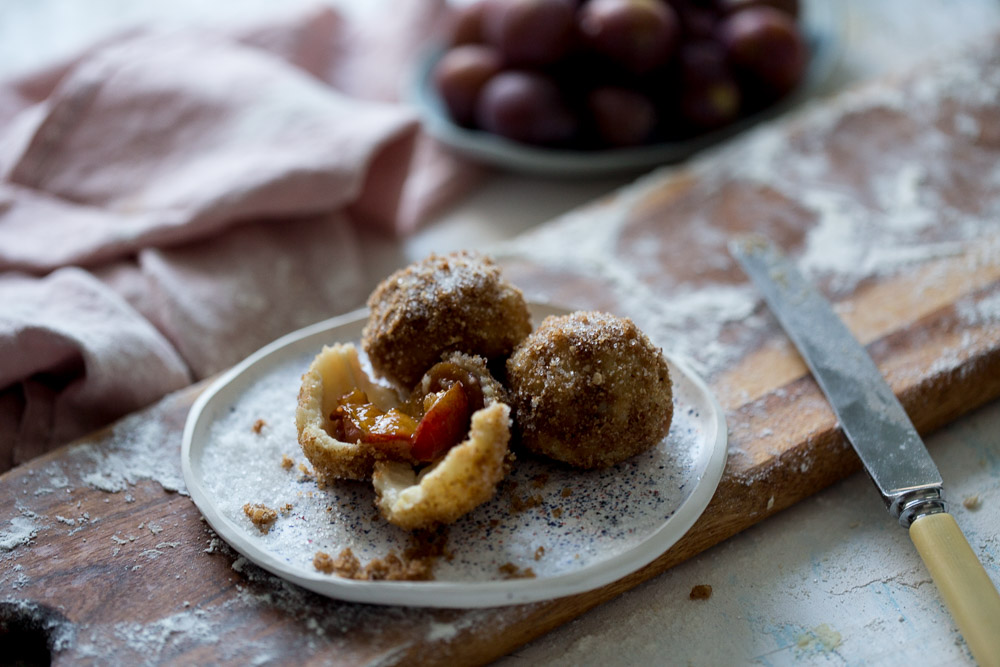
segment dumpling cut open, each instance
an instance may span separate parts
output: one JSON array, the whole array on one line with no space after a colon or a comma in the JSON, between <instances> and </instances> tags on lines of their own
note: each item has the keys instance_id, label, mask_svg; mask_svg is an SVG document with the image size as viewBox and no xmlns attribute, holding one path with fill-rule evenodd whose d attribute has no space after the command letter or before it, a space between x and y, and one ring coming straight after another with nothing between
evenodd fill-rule
<instances>
[{"instance_id":1,"label":"dumpling cut open","mask_svg":"<svg viewBox=\"0 0 1000 667\"><path fill-rule=\"evenodd\" d=\"M342 397L357 389L363 391L369 401L384 412L398 407L401 402L393 389L372 381L361 365L357 350L352 343L325 346L313 361L302 379L296 412L298 439L304 453L320 477L326 479L338 478L362 480L371 478L377 453L376 448L365 442L349 443L336 438L337 429L329 417L335 412Z\"/></svg>"},{"instance_id":2,"label":"dumpling cut open","mask_svg":"<svg viewBox=\"0 0 1000 667\"><path fill-rule=\"evenodd\" d=\"M419 471L408 463L382 460L374 463L373 483L377 494L376 503L382 515L391 523L407 530L422 528L441 523L450 523L487 501L494 495L497 485L507 472L507 458L511 424L509 405L496 402L475 412L472 416L470 433L467 439L451 448L443 458Z\"/></svg>"}]
</instances>

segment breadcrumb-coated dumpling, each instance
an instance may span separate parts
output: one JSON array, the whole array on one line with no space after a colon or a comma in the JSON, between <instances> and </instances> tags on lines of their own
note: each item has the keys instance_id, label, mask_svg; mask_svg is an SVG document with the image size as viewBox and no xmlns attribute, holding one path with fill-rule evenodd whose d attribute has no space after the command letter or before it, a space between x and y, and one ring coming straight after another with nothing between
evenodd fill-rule
<instances>
[{"instance_id":1,"label":"breadcrumb-coated dumpling","mask_svg":"<svg viewBox=\"0 0 1000 667\"><path fill-rule=\"evenodd\" d=\"M521 444L530 451L583 468L599 468L614 465L657 444L668 433L673 413L671 380L667 363L663 355L630 319L599 312L578 312L563 316L550 316L518 346L507 362L507 382L515 415L515 428Z\"/></svg>"},{"instance_id":2,"label":"breadcrumb-coated dumpling","mask_svg":"<svg viewBox=\"0 0 1000 667\"><path fill-rule=\"evenodd\" d=\"M377 452L372 446L364 442L352 443L340 441L333 435L336 431L330 417L337 407L340 398L357 388L364 391L369 400L385 412L399 405L398 397L390 388L374 383L361 366L357 350L352 343L338 344L331 347L324 346L302 378L296 412L296 424L299 442L305 455L321 478L370 479Z\"/></svg>"},{"instance_id":3,"label":"breadcrumb-coated dumpling","mask_svg":"<svg viewBox=\"0 0 1000 667\"><path fill-rule=\"evenodd\" d=\"M530 315L521 291L503 278L499 268L491 259L472 252L462 251L442 256L434 255L392 274L377 287L368 300L370 315L362 336L362 346L377 373L407 390L413 387L427 370L445 354L454 351L483 356L489 360L506 357L531 330Z\"/></svg>"},{"instance_id":4,"label":"breadcrumb-coated dumpling","mask_svg":"<svg viewBox=\"0 0 1000 667\"><path fill-rule=\"evenodd\" d=\"M413 390L412 395L420 397L437 390L455 379L460 380L477 408L484 407L496 402L508 403L509 399L505 388L491 373L483 357L456 352L444 355L442 359L427 371Z\"/></svg>"},{"instance_id":5,"label":"breadcrumb-coated dumpling","mask_svg":"<svg viewBox=\"0 0 1000 667\"><path fill-rule=\"evenodd\" d=\"M508 446L510 435L510 407L503 403L494 403L473 413L469 436L465 441L451 448L443 458L419 472L407 463L392 461L377 461L374 467L373 482L377 496L376 505L383 516L391 523L407 530L413 530L441 523L450 523L487 501L494 495L497 485L506 474Z\"/></svg>"}]
</instances>

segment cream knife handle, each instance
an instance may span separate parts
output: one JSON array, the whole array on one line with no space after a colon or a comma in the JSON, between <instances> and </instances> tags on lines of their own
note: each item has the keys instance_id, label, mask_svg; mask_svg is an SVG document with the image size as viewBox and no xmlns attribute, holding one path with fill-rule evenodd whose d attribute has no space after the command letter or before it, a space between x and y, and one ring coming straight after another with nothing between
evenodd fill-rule
<instances>
[{"instance_id":1,"label":"cream knife handle","mask_svg":"<svg viewBox=\"0 0 1000 667\"><path fill-rule=\"evenodd\" d=\"M976 661L983 667L1000 666L1000 595L973 551L953 517L943 512L920 517L911 524L909 534Z\"/></svg>"}]
</instances>

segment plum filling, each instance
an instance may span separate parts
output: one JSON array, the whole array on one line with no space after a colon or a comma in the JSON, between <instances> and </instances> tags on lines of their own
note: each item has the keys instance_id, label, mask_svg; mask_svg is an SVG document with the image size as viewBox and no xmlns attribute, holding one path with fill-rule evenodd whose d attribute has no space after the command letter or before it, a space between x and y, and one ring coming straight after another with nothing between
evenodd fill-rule
<instances>
[{"instance_id":1,"label":"plum filling","mask_svg":"<svg viewBox=\"0 0 1000 667\"><path fill-rule=\"evenodd\" d=\"M472 414L469 397L461 381L456 381L449 388L426 396L424 401L428 408L420 420L411 439L411 455L418 461L431 461L445 454L449 449L463 440L468 433Z\"/></svg>"},{"instance_id":2,"label":"plum filling","mask_svg":"<svg viewBox=\"0 0 1000 667\"><path fill-rule=\"evenodd\" d=\"M479 378L457 364L450 362L440 362L432 368L407 402L398 408L383 411L371 402L363 390L357 388L339 399L337 407L329 416L332 436L344 442L370 444L386 457L429 462L443 456L452 447L462 442L469 431L472 413L483 407L485 402Z\"/></svg>"},{"instance_id":3,"label":"plum filling","mask_svg":"<svg viewBox=\"0 0 1000 667\"><path fill-rule=\"evenodd\" d=\"M331 424L331 436L343 442L358 443L362 442L371 444L379 451L390 456L406 456L410 448L410 439L417 427L417 420L399 409L393 408L384 412L371 402L363 390L356 388L338 400L338 405L329 417Z\"/></svg>"}]
</instances>

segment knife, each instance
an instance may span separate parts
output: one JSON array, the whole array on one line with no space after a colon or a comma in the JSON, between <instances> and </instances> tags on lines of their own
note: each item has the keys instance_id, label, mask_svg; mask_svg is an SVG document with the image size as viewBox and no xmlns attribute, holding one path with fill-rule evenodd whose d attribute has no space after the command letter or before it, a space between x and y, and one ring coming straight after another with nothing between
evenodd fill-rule
<instances>
[{"instance_id":1,"label":"knife","mask_svg":"<svg viewBox=\"0 0 1000 667\"><path fill-rule=\"evenodd\" d=\"M951 515L947 511L941 475L905 411L864 348L849 331L825 299L769 240L757 234L731 240L729 250L762 294L767 304L796 346L832 406L841 427L879 491L888 510L908 532L975 659L982 665L1000 665L1000 595Z\"/></svg>"}]
</instances>

